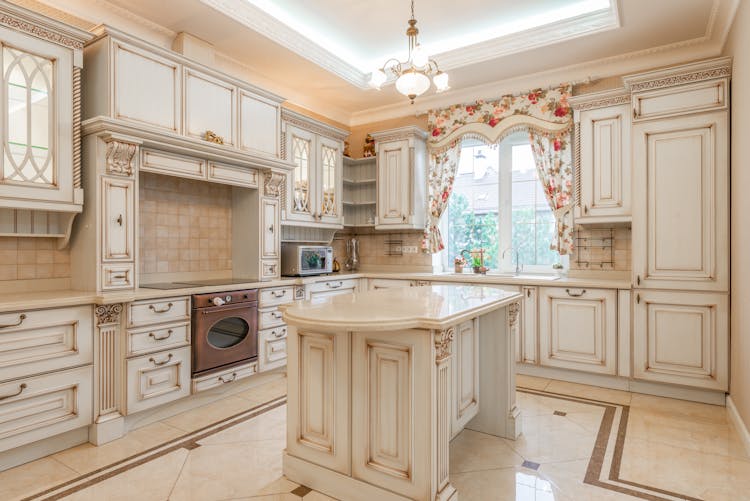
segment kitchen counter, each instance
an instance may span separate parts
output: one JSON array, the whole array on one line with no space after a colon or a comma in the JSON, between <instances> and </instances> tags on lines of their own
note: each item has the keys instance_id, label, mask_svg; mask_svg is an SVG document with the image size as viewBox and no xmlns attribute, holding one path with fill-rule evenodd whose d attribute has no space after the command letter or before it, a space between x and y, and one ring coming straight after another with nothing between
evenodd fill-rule
<instances>
[{"instance_id":1,"label":"kitchen counter","mask_svg":"<svg viewBox=\"0 0 750 501\"><path fill-rule=\"evenodd\" d=\"M253 282L225 285L203 286L191 286L187 285L183 288L166 290L145 288L102 294L92 292L69 290L57 290L11 293L0 293L0 312L71 306L86 304L104 304L125 303L145 299L155 299L196 294L248 289L312 284L317 282L335 279L379 278L383 279L448 282L461 284L566 287L584 287L614 289L630 289L632 284L628 273L612 273L607 276L563 277L554 280L528 274L522 274L518 276L443 273L427 273L421 272L411 273L365 271L355 273L343 272L320 276L283 278L266 282Z\"/></svg>"}]
</instances>

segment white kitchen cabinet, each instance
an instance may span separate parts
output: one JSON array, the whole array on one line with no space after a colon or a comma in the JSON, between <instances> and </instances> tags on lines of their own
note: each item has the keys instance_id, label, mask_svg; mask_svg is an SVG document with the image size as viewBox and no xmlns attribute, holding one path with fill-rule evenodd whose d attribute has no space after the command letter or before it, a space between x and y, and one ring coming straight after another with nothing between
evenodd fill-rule
<instances>
[{"instance_id":1,"label":"white kitchen cabinet","mask_svg":"<svg viewBox=\"0 0 750 501\"><path fill-rule=\"evenodd\" d=\"M236 130L237 87L199 71L188 68L184 68L184 80L185 98L184 102L185 128L185 134L198 139L204 139L209 131L220 137L225 145L236 145Z\"/></svg>"},{"instance_id":2,"label":"white kitchen cabinet","mask_svg":"<svg viewBox=\"0 0 750 501\"><path fill-rule=\"evenodd\" d=\"M727 294L715 293L697 293L670 291L638 290L634 292L633 317L633 378L656 382L676 384L698 388L724 391L728 390L729 364L729 300Z\"/></svg>"},{"instance_id":3,"label":"white kitchen cabinet","mask_svg":"<svg viewBox=\"0 0 750 501\"><path fill-rule=\"evenodd\" d=\"M426 177L427 173L426 156L426 132L416 127L404 127L371 134L376 141L377 155L377 206L375 222L375 229L423 229L426 209Z\"/></svg>"},{"instance_id":4,"label":"white kitchen cabinet","mask_svg":"<svg viewBox=\"0 0 750 501\"><path fill-rule=\"evenodd\" d=\"M633 220L633 272L637 288L717 291L727 291L729 283L729 215L728 115L726 110L640 122L634 126L634 185L639 187L635 192Z\"/></svg>"},{"instance_id":5,"label":"white kitchen cabinet","mask_svg":"<svg viewBox=\"0 0 750 501\"><path fill-rule=\"evenodd\" d=\"M261 215L262 221L261 242L261 259L279 259L280 253L279 254L280 241L278 237L279 227L279 201L277 198L263 197L261 200Z\"/></svg>"},{"instance_id":6,"label":"white kitchen cabinet","mask_svg":"<svg viewBox=\"0 0 750 501\"><path fill-rule=\"evenodd\" d=\"M350 294L356 292L359 288L359 279L346 279L344 280L328 280L311 284L307 288L308 300L313 301L328 297L345 294Z\"/></svg>"},{"instance_id":7,"label":"white kitchen cabinet","mask_svg":"<svg viewBox=\"0 0 750 501\"><path fill-rule=\"evenodd\" d=\"M103 240L102 262L121 261L133 261L135 257L135 241L134 232L136 226L134 220L134 210L135 196L134 191L135 183L134 179L106 177L101 177L103 198L102 223Z\"/></svg>"},{"instance_id":8,"label":"white kitchen cabinet","mask_svg":"<svg viewBox=\"0 0 750 501\"><path fill-rule=\"evenodd\" d=\"M528 364L536 364L538 360L537 305L538 291L537 287L529 286L523 286L520 291L523 296L521 313L523 320L521 325L521 329L517 329L516 350L516 362Z\"/></svg>"},{"instance_id":9,"label":"white kitchen cabinet","mask_svg":"<svg viewBox=\"0 0 750 501\"><path fill-rule=\"evenodd\" d=\"M578 224L629 222L632 216L631 209L631 168L630 155L631 139L630 110L630 93L622 90L584 95L571 100L576 126L577 154L575 159L577 198L575 213L575 219Z\"/></svg>"},{"instance_id":10,"label":"white kitchen cabinet","mask_svg":"<svg viewBox=\"0 0 750 501\"><path fill-rule=\"evenodd\" d=\"M540 365L570 369L603 374L616 374L617 362L617 295L616 290L543 287L539 291L539 341Z\"/></svg>"},{"instance_id":11,"label":"white kitchen cabinet","mask_svg":"<svg viewBox=\"0 0 750 501\"><path fill-rule=\"evenodd\" d=\"M391 288L398 287L410 287L413 283L409 280L387 279L367 279L368 289L371 290L375 290Z\"/></svg>"},{"instance_id":12,"label":"white kitchen cabinet","mask_svg":"<svg viewBox=\"0 0 750 501\"><path fill-rule=\"evenodd\" d=\"M240 89L239 96L240 103L239 108L240 115L239 132L239 145L240 149L253 153L276 158L280 157L280 115L281 105L277 102Z\"/></svg>"},{"instance_id":13,"label":"white kitchen cabinet","mask_svg":"<svg viewBox=\"0 0 750 501\"><path fill-rule=\"evenodd\" d=\"M176 400L190 395L190 378L191 350L188 346L180 348L162 351L128 359L126 364L127 380L127 413L131 414Z\"/></svg>"},{"instance_id":14,"label":"white kitchen cabinet","mask_svg":"<svg viewBox=\"0 0 750 501\"><path fill-rule=\"evenodd\" d=\"M451 437L456 436L479 411L479 332L477 324L478 320L474 319L460 324L455 327L454 337L451 347L453 367L451 410Z\"/></svg>"},{"instance_id":15,"label":"white kitchen cabinet","mask_svg":"<svg viewBox=\"0 0 750 501\"><path fill-rule=\"evenodd\" d=\"M287 326L281 326L275 328L259 331L258 335L259 353L258 351L259 371L262 372L286 365L287 355Z\"/></svg>"},{"instance_id":16,"label":"white kitchen cabinet","mask_svg":"<svg viewBox=\"0 0 750 501\"><path fill-rule=\"evenodd\" d=\"M286 205L283 220L286 224L298 224L331 228L343 228L343 139L349 133L323 124L288 110L282 110L282 116L284 127L286 158L294 164L294 168L288 176L287 185Z\"/></svg>"}]
</instances>

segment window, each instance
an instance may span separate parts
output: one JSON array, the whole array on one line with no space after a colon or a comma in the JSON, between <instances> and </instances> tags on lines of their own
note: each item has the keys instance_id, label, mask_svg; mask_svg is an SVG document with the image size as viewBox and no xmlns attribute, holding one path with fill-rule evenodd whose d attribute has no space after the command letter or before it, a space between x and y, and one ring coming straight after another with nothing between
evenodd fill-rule
<instances>
[{"instance_id":1,"label":"window","mask_svg":"<svg viewBox=\"0 0 750 501\"><path fill-rule=\"evenodd\" d=\"M538 177L527 133L517 133L510 136L497 145L488 146L474 140L463 141L460 161L446 215L442 222L442 231L447 245L442 257L444 269L452 269L453 259L464 249L483 248L487 250L485 264L492 270L510 271L515 270L515 252L525 271L552 271L551 265L562 260L560 256L549 248L555 234L555 221Z\"/></svg>"}]
</instances>

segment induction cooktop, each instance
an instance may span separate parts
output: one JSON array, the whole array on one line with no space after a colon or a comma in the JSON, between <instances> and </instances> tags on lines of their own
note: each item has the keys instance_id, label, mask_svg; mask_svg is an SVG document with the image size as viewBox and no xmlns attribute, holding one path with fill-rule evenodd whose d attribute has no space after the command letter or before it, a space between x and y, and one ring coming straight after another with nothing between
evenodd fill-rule
<instances>
[{"instance_id":1,"label":"induction cooktop","mask_svg":"<svg viewBox=\"0 0 750 501\"><path fill-rule=\"evenodd\" d=\"M258 278L225 278L221 279L188 280L176 282L165 282L145 284L140 285L141 288L164 290L181 289L193 286L211 286L232 285L258 282Z\"/></svg>"}]
</instances>

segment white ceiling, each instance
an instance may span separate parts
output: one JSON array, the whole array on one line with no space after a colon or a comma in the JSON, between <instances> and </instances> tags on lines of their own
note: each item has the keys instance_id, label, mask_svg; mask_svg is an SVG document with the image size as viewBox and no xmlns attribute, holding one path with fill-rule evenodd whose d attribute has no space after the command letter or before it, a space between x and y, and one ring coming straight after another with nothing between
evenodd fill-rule
<instances>
[{"instance_id":1,"label":"white ceiling","mask_svg":"<svg viewBox=\"0 0 750 501\"><path fill-rule=\"evenodd\" d=\"M358 124L407 114L430 107L483 97L488 98L534 85L554 84L587 77L600 78L719 54L739 0L461 0L416 0L415 11L421 40L442 67L450 68L451 91L437 96L430 90L413 106L390 85L379 92L365 87L366 73L392 55L404 55L406 47L405 25L410 13L408 0L162 0L158 2L151 0L40 0L95 23L115 23L112 12L158 29L161 35L186 31L214 45L222 57L251 77L252 82L284 95L292 102L347 124ZM557 18L574 7L592 11L567 20ZM518 31L543 21L545 26Z\"/></svg>"}]
</instances>

